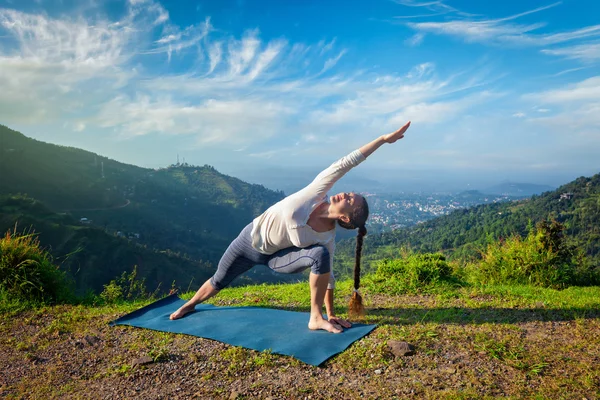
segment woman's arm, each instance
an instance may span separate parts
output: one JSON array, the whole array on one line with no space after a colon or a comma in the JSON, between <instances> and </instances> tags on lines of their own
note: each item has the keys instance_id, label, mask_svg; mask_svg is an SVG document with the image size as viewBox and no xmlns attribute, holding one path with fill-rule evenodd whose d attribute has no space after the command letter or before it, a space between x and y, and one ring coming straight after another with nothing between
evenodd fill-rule
<instances>
[{"instance_id":1,"label":"woman's arm","mask_svg":"<svg viewBox=\"0 0 600 400\"><path fill-rule=\"evenodd\" d=\"M376 139L364 145L359 149L365 158L369 156L380 147L384 144L387 143L391 144L404 137L404 134L409 127L411 122L409 121L402 127L396 131L389 134L383 135Z\"/></svg>"}]
</instances>

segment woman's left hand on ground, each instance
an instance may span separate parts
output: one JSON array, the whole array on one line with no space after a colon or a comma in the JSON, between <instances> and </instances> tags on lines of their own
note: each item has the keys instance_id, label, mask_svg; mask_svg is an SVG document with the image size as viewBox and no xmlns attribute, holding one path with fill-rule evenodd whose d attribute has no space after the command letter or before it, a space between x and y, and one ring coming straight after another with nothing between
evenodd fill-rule
<instances>
[{"instance_id":1,"label":"woman's left hand on ground","mask_svg":"<svg viewBox=\"0 0 600 400\"><path fill-rule=\"evenodd\" d=\"M353 325L351 323L345 320L334 316L330 316L329 318L328 316L328 321L333 324L336 324L341 326L344 328L349 328Z\"/></svg>"}]
</instances>

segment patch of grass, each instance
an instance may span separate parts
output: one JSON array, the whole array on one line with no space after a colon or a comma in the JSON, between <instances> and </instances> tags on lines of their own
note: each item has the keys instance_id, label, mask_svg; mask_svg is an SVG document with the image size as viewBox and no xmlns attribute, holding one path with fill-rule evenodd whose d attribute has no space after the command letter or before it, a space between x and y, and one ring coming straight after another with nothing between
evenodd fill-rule
<instances>
[{"instance_id":1,"label":"patch of grass","mask_svg":"<svg viewBox=\"0 0 600 400\"><path fill-rule=\"evenodd\" d=\"M420 253L414 253L406 252L401 258L381 260L378 264L376 273L368 275L364 278L364 284L370 291L378 293L385 293L389 295L397 295L407 293L450 293L461 283L453 275L453 269L442 254Z\"/></svg>"},{"instance_id":2,"label":"patch of grass","mask_svg":"<svg viewBox=\"0 0 600 400\"><path fill-rule=\"evenodd\" d=\"M385 341L381 340L381 336L375 336L371 334L352 344L348 350L336 356L335 364L347 371L362 371L365 373L373 373L373 371L389 365L390 360L390 356L387 350Z\"/></svg>"},{"instance_id":3,"label":"patch of grass","mask_svg":"<svg viewBox=\"0 0 600 400\"><path fill-rule=\"evenodd\" d=\"M60 271L58 266L54 265L51 255L40 246L39 238L32 232L18 233L15 225L14 230L7 231L4 237L0 238L0 289L3 298L10 297L16 300L12 303L23 306L40 303L66 302L73 298L73 294L64 272Z\"/></svg>"},{"instance_id":4,"label":"patch of grass","mask_svg":"<svg viewBox=\"0 0 600 400\"><path fill-rule=\"evenodd\" d=\"M251 361L254 366L257 367L271 367L275 365L274 361L275 357L270 349L261 352L259 352L253 357Z\"/></svg>"},{"instance_id":5,"label":"patch of grass","mask_svg":"<svg viewBox=\"0 0 600 400\"><path fill-rule=\"evenodd\" d=\"M148 356L152 358L154 362L159 362L168 360L170 354L169 347L173 341L173 335L168 333L162 332L156 332L152 339L148 344L149 348L148 352Z\"/></svg>"},{"instance_id":6,"label":"patch of grass","mask_svg":"<svg viewBox=\"0 0 600 400\"><path fill-rule=\"evenodd\" d=\"M529 370L529 374L532 375L541 375L547 368L550 364L544 361L542 361L538 363L530 366Z\"/></svg>"},{"instance_id":7,"label":"patch of grass","mask_svg":"<svg viewBox=\"0 0 600 400\"><path fill-rule=\"evenodd\" d=\"M128 375L133 369L133 368L130 364L124 363L117 368L115 369L115 373L121 375Z\"/></svg>"},{"instance_id":8,"label":"patch of grass","mask_svg":"<svg viewBox=\"0 0 600 400\"><path fill-rule=\"evenodd\" d=\"M240 347L231 346L225 350L217 357L210 358L212 362L227 362L228 366L227 370L227 374L231 376L239 373L243 371L249 358L248 355L249 350L244 349Z\"/></svg>"},{"instance_id":9,"label":"patch of grass","mask_svg":"<svg viewBox=\"0 0 600 400\"><path fill-rule=\"evenodd\" d=\"M476 350L484 352L491 357L499 361L505 362L506 364L518 369L523 370L527 369L528 365L522 361L526 356L525 351L522 345L516 345L513 343L509 343L509 340L497 340L484 333L477 333L475 336L475 341L474 345Z\"/></svg>"},{"instance_id":10,"label":"patch of grass","mask_svg":"<svg viewBox=\"0 0 600 400\"><path fill-rule=\"evenodd\" d=\"M566 238L564 234L565 227L558 221L540 221L535 228L531 227L528 234L524 239L517 234L506 239L489 243L486 250L482 252L482 260L467 266L466 275L469 281L481 284L516 284L546 287L562 288L582 280L578 275L582 275L592 280L596 279L590 267L578 266L578 262L573 256L574 251L566 242Z\"/></svg>"}]
</instances>

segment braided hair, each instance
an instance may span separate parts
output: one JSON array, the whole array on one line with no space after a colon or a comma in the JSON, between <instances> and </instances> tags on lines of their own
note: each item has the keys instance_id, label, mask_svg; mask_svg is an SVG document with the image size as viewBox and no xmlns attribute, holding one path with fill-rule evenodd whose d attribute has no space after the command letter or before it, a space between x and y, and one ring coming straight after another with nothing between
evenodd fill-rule
<instances>
[{"instance_id":1,"label":"braided hair","mask_svg":"<svg viewBox=\"0 0 600 400\"><path fill-rule=\"evenodd\" d=\"M363 242L363 239L367 232L365 225L369 212L368 205L365 198L363 197L362 206L355 209L349 217L351 221L345 222L338 219L338 224L345 229L354 229L358 228L358 232L356 238L355 261L354 272L354 288L349 305L349 316L354 318L364 316L364 308L361 295L358 291L360 284L360 266Z\"/></svg>"}]
</instances>

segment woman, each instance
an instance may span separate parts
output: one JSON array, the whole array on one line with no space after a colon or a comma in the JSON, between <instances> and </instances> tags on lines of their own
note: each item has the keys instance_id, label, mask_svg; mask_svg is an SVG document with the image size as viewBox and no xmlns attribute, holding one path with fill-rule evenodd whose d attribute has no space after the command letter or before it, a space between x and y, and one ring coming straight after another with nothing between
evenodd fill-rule
<instances>
[{"instance_id":1,"label":"woman","mask_svg":"<svg viewBox=\"0 0 600 400\"><path fill-rule=\"evenodd\" d=\"M236 277L258 264L267 265L275 271L283 273L297 273L311 267L309 281L311 296L311 309L308 327L314 330L321 329L337 334L351 326L350 322L334 316L333 295L335 280L331 267L333 263L335 240L335 222L347 229L358 229L354 279L354 290L350 311L356 313L362 309L362 303L358 293L362 240L366 232L365 224L368 216L368 206L364 197L354 193L340 193L327 199L326 193L343 175L363 161L385 143L393 143L402 138L410 125L410 121L397 131L382 136L365 145L339 160L323 171L305 188L289 196L272 206L250 223L230 245L221 259L215 275L207 280L191 299L170 316L173 321L194 310L196 305L212 297L228 285ZM325 302L328 319L322 317L322 307Z\"/></svg>"}]
</instances>

